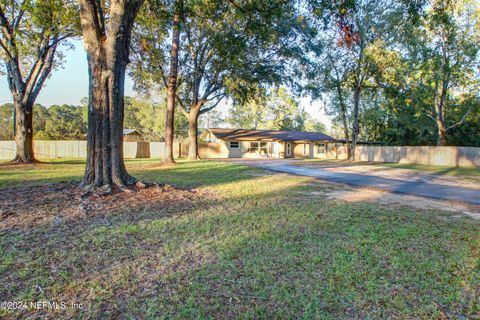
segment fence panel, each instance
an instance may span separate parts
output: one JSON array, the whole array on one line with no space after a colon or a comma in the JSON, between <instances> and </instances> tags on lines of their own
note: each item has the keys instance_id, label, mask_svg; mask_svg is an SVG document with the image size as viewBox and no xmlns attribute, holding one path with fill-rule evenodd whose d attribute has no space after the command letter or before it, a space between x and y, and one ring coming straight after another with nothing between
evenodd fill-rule
<instances>
[{"instance_id":1,"label":"fence panel","mask_svg":"<svg viewBox=\"0 0 480 320\"><path fill-rule=\"evenodd\" d=\"M357 147L355 161L383 162L436 165L455 166L480 166L480 148L474 147L456 147L450 146L446 147L426 146L415 147L405 146L368 146L362 145ZM57 158L86 158L86 141L34 141L34 151L38 159ZM164 158L164 142L140 142L124 141L124 158ZM220 143L199 143L199 154L201 158L220 158L227 157ZM9 160L15 157L15 141L0 141L0 160ZM332 159L346 159L347 154L346 147L329 144L326 153L326 157ZM174 157L186 157L188 153L188 144L174 142Z\"/></svg>"},{"instance_id":2,"label":"fence panel","mask_svg":"<svg viewBox=\"0 0 480 320\"><path fill-rule=\"evenodd\" d=\"M411 146L401 146L397 147L385 146L357 146L355 161L384 162L396 163L415 164L437 165L450 166L480 166L480 148L472 147L459 147L449 146L445 147L427 146L421 146L417 147ZM328 157L333 158L331 152Z\"/></svg>"}]
</instances>

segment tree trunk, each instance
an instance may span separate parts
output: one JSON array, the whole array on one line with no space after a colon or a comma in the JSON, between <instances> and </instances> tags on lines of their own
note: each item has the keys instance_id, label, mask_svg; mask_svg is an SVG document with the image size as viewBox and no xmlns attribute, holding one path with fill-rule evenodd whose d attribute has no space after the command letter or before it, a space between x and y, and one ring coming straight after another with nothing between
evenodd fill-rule
<instances>
[{"instance_id":1,"label":"tree trunk","mask_svg":"<svg viewBox=\"0 0 480 320\"><path fill-rule=\"evenodd\" d=\"M21 102L14 98L14 104L16 115L15 123L16 129L15 139L16 147L16 155L13 161L21 163L31 163L36 161L34 156L33 145L33 126L32 122L33 116L33 106L30 104Z\"/></svg>"},{"instance_id":2,"label":"tree trunk","mask_svg":"<svg viewBox=\"0 0 480 320\"><path fill-rule=\"evenodd\" d=\"M173 155L174 125L174 116L176 93L176 86L178 70L178 60L179 42L180 28L179 24L181 11L181 7L184 1L180 0L177 5L180 8L175 8L175 12L173 20L173 31L171 52L170 71L167 92L166 128L165 131L165 156L163 162L166 163L175 163Z\"/></svg>"},{"instance_id":3,"label":"tree trunk","mask_svg":"<svg viewBox=\"0 0 480 320\"><path fill-rule=\"evenodd\" d=\"M351 146L351 150L349 160L351 161L355 161L356 149L358 139L359 131L359 111L360 93L361 89L357 87L355 90L354 95L354 101L353 120L352 141Z\"/></svg>"},{"instance_id":4,"label":"tree trunk","mask_svg":"<svg viewBox=\"0 0 480 320\"><path fill-rule=\"evenodd\" d=\"M347 156L347 160L351 158L351 147L349 131L348 125L346 117L346 115L343 111L342 120L346 145Z\"/></svg>"},{"instance_id":5,"label":"tree trunk","mask_svg":"<svg viewBox=\"0 0 480 320\"><path fill-rule=\"evenodd\" d=\"M446 139L447 130L446 128L444 116L444 109L446 106L446 102L447 98L446 96L445 81L442 82L442 88L440 96L436 95L434 100L435 106L435 120L437 127L437 146L444 146L447 144Z\"/></svg>"},{"instance_id":6,"label":"tree trunk","mask_svg":"<svg viewBox=\"0 0 480 320\"><path fill-rule=\"evenodd\" d=\"M125 168L123 158L123 146L124 86L126 63L117 62L111 65L107 56L102 54L95 56L88 54L89 76L90 74L89 91L87 149L87 159L83 185L97 187L107 185L114 185L122 187L135 183L135 179L128 174Z\"/></svg>"},{"instance_id":7,"label":"tree trunk","mask_svg":"<svg viewBox=\"0 0 480 320\"><path fill-rule=\"evenodd\" d=\"M443 117L442 118L441 113L437 113L436 121L437 129L437 146L446 146L447 142L446 141L446 137L447 131Z\"/></svg>"},{"instance_id":8,"label":"tree trunk","mask_svg":"<svg viewBox=\"0 0 480 320\"><path fill-rule=\"evenodd\" d=\"M188 130L189 148L188 155L188 160L197 160L198 158L198 126L199 108L192 108L189 113L188 121L189 119Z\"/></svg>"},{"instance_id":9,"label":"tree trunk","mask_svg":"<svg viewBox=\"0 0 480 320\"><path fill-rule=\"evenodd\" d=\"M346 105L345 105L344 101L341 87L339 83L337 83L337 92L340 104L341 112L341 118L344 134L344 136L346 144L347 154L347 158L350 159L351 155L351 149L349 131L347 117Z\"/></svg>"},{"instance_id":10,"label":"tree trunk","mask_svg":"<svg viewBox=\"0 0 480 320\"><path fill-rule=\"evenodd\" d=\"M109 187L116 186L121 188L134 183L135 179L128 174L123 161L123 130L124 108L124 87L126 67L129 61L129 52L132 27L143 0L111 1L107 13L94 1L86 0L80 0L80 12L84 46L87 53L89 77L89 96L87 146L87 156L85 172L82 184L87 188L105 186Z\"/></svg>"},{"instance_id":11,"label":"tree trunk","mask_svg":"<svg viewBox=\"0 0 480 320\"><path fill-rule=\"evenodd\" d=\"M446 132L444 126L443 127L439 127L438 129L437 146L445 146L447 145L446 136Z\"/></svg>"}]
</instances>

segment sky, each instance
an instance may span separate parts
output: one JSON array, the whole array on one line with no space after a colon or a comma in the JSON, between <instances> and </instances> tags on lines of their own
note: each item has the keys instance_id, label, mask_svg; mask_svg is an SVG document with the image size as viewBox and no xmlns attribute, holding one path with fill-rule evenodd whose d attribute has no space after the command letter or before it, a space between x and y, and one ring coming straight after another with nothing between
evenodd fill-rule
<instances>
[{"instance_id":1,"label":"sky","mask_svg":"<svg viewBox=\"0 0 480 320\"><path fill-rule=\"evenodd\" d=\"M79 105L82 98L88 96L88 79L86 55L80 40L73 41L74 48L64 52L65 56L65 62L62 68L53 71L50 78L46 82L38 97L36 102L46 106L66 104ZM319 120L330 128L331 122L327 115L325 115L321 102L317 101L311 102L309 98L301 98L300 105L309 113L311 117ZM12 101L6 78L6 76L0 76L0 105ZM125 86L125 95L134 97L135 93L133 89L133 81L127 74ZM229 105L224 103L217 107L224 115L228 111Z\"/></svg>"}]
</instances>

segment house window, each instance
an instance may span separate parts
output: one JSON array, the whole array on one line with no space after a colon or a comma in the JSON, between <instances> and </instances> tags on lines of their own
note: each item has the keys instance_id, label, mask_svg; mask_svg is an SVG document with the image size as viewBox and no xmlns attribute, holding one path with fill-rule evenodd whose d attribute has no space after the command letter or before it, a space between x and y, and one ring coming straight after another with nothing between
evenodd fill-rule
<instances>
[{"instance_id":1,"label":"house window","mask_svg":"<svg viewBox=\"0 0 480 320\"><path fill-rule=\"evenodd\" d=\"M291 143L287 143L287 156L290 156L291 154Z\"/></svg>"},{"instance_id":2,"label":"house window","mask_svg":"<svg viewBox=\"0 0 480 320\"><path fill-rule=\"evenodd\" d=\"M250 142L249 154L250 153L261 155L268 155L268 146L267 142Z\"/></svg>"},{"instance_id":3,"label":"house window","mask_svg":"<svg viewBox=\"0 0 480 320\"><path fill-rule=\"evenodd\" d=\"M303 147L303 155L307 155L307 148L308 144L304 144Z\"/></svg>"},{"instance_id":4,"label":"house window","mask_svg":"<svg viewBox=\"0 0 480 320\"><path fill-rule=\"evenodd\" d=\"M317 144L317 153L320 155L324 155L325 153L325 144L319 144L321 143Z\"/></svg>"},{"instance_id":5,"label":"house window","mask_svg":"<svg viewBox=\"0 0 480 320\"><path fill-rule=\"evenodd\" d=\"M238 141L230 141L229 144L230 149L240 149L240 146Z\"/></svg>"}]
</instances>

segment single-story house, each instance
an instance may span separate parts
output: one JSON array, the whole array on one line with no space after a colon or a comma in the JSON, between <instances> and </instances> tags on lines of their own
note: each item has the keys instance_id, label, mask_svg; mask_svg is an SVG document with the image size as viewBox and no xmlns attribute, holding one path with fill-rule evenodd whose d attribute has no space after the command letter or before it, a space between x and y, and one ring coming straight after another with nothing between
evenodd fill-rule
<instances>
[{"instance_id":1,"label":"single-story house","mask_svg":"<svg viewBox=\"0 0 480 320\"><path fill-rule=\"evenodd\" d=\"M132 129L124 128L123 131L123 136L125 141L139 141L143 140L142 138L142 134L138 131L136 129Z\"/></svg>"},{"instance_id":2,"label":"single-story house","mask_svg":"<svg viewBox=\"0 0 480 320\"><path fill-rule=\"evenodd\" d=\"M208 128L202 134L200 138L205 142L200 154L205 158L321 158L325 157L329 144L335 145L337 143L336 139L320 132L284 131L268 130L226 129L222 128Z\"/></svg>"}]
</instances>

